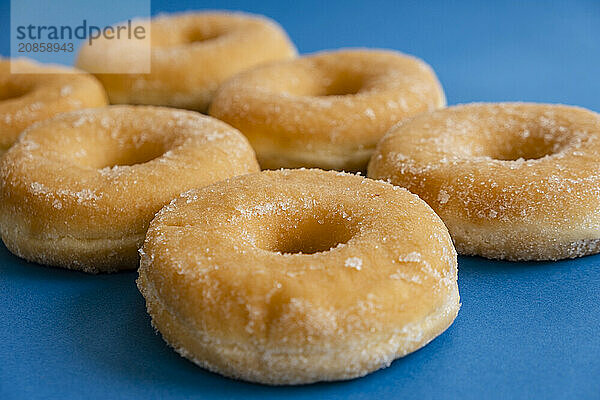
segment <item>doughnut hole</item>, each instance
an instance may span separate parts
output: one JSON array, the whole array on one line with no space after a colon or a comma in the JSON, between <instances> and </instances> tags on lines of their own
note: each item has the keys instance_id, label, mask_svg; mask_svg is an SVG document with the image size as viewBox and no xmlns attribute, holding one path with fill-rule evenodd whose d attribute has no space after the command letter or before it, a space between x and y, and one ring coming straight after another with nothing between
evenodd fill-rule
<instances>
[{"instance_id":1,"label":"doughnut hole","mask_svg":"<svg viewBox=\"0 0 600 400\"><path fill-rule=\"evenodd\" d=\"M175 31L157 23L152 25L152 47L168 47L186 45L205 42L218 38L227 33L228 29L226 25L214 23L207 23L202 25L192 24L188 21L183 21L184 26L179 30Z\"/></svg>"},{"instance_id":2,"label":"doughnut hole","mask_svg":"<svg viewBox=\"0 0 600 400\"><path fill-rule=\"evenodd\" d=\"M146 142L139 145L135 145L131 143L127 143L121 146L117 146L116 152L104 152L104 160L94 167L99 169L118 166L132 166L149 162L162 156L167 150L167 144L159 142Z\"/></svg>"},{"instance_id":3,"label":"doughnut hole","mask_svg":"<svg viewBox=\"0 0 600 400\"><path fill-rule=\"evenodd\" d=\"M481 146L473 147L475 150L473 155L478 156L487 156L493 159L502 161L533 160L538 159L558 153L568 145L570 136L561 131L545 129L542 126L532 125L508 130L496 131L491 131L486 134L481 135Z\"/></svg>"},{"instance_id":4,"label":"doughnut hole","mask_svg":"<svg viewBox=\"0 0 600 400\"><path fill-rule=\"evenodd\" d=\"M134 166L147 163L160 157L174 146L174 139L159 134L160 126L153 131L139 129L133 126L126 126L110 129L100 129L94 126L83 126L76 128L68 128L62 131L60 137L57 138L57 149L60 149L60 157L65 158L70 162L80 167L96 169L110 168L118 166ZM134 131L133 133L121 134L119 130ZM82 135L85 139L81 139Z\"/></svg>"},{"instance_id":5,"label":"doughnut hole","mask_svg":"<svg viewBox=\"0 0 600 400\"><path fill-rule=\"evenodd\" d=\"M205 42L216 38L224 34L219 30L210 30L200 29L200 27L195 27L184 34L184 43L188 43Z\"/></svg>"},{"instance_id":6,"label":"doughnut hole","mask_svg":"<svg viewBox=\"0 0 600 400\"><path fill-rule=\"evenodd\" d=\"M288 64L285 69L280 69L276 66L269 67L254 71L252 78L256 85L278 94L283 93L295 96L310 97L353 96L370 89L378 84L376 80L363 72L355 70L349 67L337 66L324 66L314 65L306 63Z\"/></svg>"},{"instance_id":7,"label":"doughnut hole","mask_svg":"<svg viewBox=\"0 0 600 400\"><path fill-rule=\"evenodd\" d=\"M14 85L9 83L5 85L0 85L0 101L10 100L19 98L28 93L30 89L26 87Z\"/></svg>"},{"instance_id":8,"label":"doughnut hole","mask_svg":"<svg viewBox=\"0 0 600 400\"><path fill-rule=\"evenodd\" d=\"M311 215L296 215L276 216L270 221L259 222L256 227L260 230L258 234L254 236L258 238L256 245L260 248L268 251L286 254L312 254L326 252L340 245L345 244L354 237L358 230L356 224L337 214L316 213Z\"/></svg>"},{"instance_id":9,"label":"doughnut hole","mask_svg":"<svg viewBox=\"0 0 600 400\"><path fill-rule=\"evenodd\" d=\"M350 96L355 95L363 90L367 79L362 73L356 71L346 70L342 68L334 69L320 69L311 73L312 77L307 78L313 82L304 82L305 86L308 90L303 93L297 93L304 95L318 97L343 96Z\"/></svg>"},{"instance_id":10,"label":"doughnut hole","mask_svg":"<svg viewBox=\"0 0 600 400\"><path fill-rule=\"evenodd\" d=\"M559 143L546 141L540 138L533 138L526 140L520 140L508 141L503 145L496 148L492 155L492 158L498 160L512 161L522 159L526 160L539 159L557 152L561 146Z\"/></svg>"},{"instance_id":11,"label":"doughnut hole","mask_svg":"<svg viewBox=\"0 0 600 400\"><path fill-rule=\"evenodd\" d=\"M317 95L323 97L330 96L335 96L354 95L360 92L363 87L364 77L362 74L353 73L347 71L338 73L326 80L327 84L323 88L323 93Z\"/></svg>"}]
</instances>

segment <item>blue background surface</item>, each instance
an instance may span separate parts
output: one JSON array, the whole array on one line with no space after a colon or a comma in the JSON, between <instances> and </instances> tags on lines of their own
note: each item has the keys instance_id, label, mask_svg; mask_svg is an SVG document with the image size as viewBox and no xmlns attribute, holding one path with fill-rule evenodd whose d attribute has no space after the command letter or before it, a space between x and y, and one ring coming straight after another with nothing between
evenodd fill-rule
<instances>
[{"instance_id":1,"label":"blue background surface","mask_svg":"<svg viewBox=\"0 0 600 400\"><path fill-rule=\"evenodd\" d=\"M135 272L95 276L29 264L11 255L0 244L0 399L32 398L245 398L345 398L464 399L493 398L600 399L600 255L553 263L507 263L467 257L459 257L459 283L463 306L455 322L446 332L423 349L393 363L391 367L358 380L298 387L274 388L233 381L204 371L177 355L152 331L142 298L134 286ZM576 104L600 112L600 1L435 2L431 1L400 2L298 1L153 1L153 12L208 8L244 10L269 15L283 24L302 53L345 46L387 47L417 55L433 65L446 90L449 104L474 101L520 100ZM0 1L0 54L8 55L8 3Z\"/></svg>"}]
</instances>

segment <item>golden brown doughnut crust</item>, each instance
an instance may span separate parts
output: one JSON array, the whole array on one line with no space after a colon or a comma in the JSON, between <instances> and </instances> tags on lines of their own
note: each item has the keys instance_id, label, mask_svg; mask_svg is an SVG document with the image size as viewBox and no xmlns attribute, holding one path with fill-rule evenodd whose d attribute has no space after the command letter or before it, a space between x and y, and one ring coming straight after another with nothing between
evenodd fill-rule
<instances>
[{"instance_id":1,"label":"golden brown doughnut crust","mask_svg":"<svg viewBox=\"0 0 600 400\"><path fill-rule=\"evenodd\" d=\"M257 153L260 165L264 169L307 167L353 171L364 171L377 142L393 124L407 117L444 106L445 100L443 90L431 68L421 60L394 51L359 49L320 52L296 60L273 63L239 74L220 87L210 108L210 114L234 126L247 136Z\"/></svg>"},{"instance_id":2,"label":"golden brown doughnut crust","mask_svg":"<svg viewBox=\"0 0 600 400\"><path fill-rule=\"evenodd\" d=\"M19 134L27 127L35 122L49 118L59 113L88 108L103 106L107 104L106 94L102 86L93 76L74 69L52 65L39 64L26 59L0 59L0 155L6 151L16 140ZM16 64L15 69L26 73L11 73L11 62Z\"/></svg>"},{"instance_id":3,"label":"golden brown doughnut crust","mask_svg":"<svg viewBox=\"0 0 600 400\"><path fill-rule=\"evenodd\" d=\"M447 225L459 253L507 260L555 260L600 252L600 115L581 108L558 105L515 103L461 105L419 116L392 129L380 143L369 165L368 176L405 187L425 200L438 214Z\"/></svg>"},{"instance_id":4,"label":"golden brown doughnut crust","mask_svg":"<svg viewBox=\"0 0 600 400\"><path fill-rule=\"evenodd\" d=\"M111 103L163 105L206 112L215 90L224 81L239 72L264 62L288 59L296 57L296 50L283 29L274 21L265 17L237 12L195 12L161 15L149 21L136 21L141 25L150 25L151 37L151 74L96 74L107 90ZM106 46L118 46L119 42L98 39L93 46L82 47L75 65L85 70L95 71L99 63L111 63L120 57L118 50L107 57ZM131 51L124 47L124 51Z\"/></svg>"},{"instance_id":5,"label":"golden brown doughnut crust","mask_svg":"<svg viewBox=\"0 0 600 400\"><path fill-rule=\"evenodd\" d=\"M16 255L38 263L93 272L106 272L137 267L139 249L150 221L158 210L183 191L215 182L232 176L259 171L254 154L247 141L238 131L221 122L194 112L144 106L114 106L63 114L30 127L0 161L0 234L8 249Z\"/></svg>"},{"instance_id":6,"label":"golden brown doughnut crust","mask_svg":"<svg viewBox=\"0 0 600 400\"><path fill-rule=\"evenodd\" d=\"M178 352L204 368L235 378L275 385L356 378L388 365L395 359L422 347L446 329L452 323L459 309L456 253L444 224L424 202L404 189L358 176L328 171L299 169L262 172L231 179L184 193L160 211L150 225L141 253L138 286L144 297L154 325Z\"/></svg>"}]
</instances>

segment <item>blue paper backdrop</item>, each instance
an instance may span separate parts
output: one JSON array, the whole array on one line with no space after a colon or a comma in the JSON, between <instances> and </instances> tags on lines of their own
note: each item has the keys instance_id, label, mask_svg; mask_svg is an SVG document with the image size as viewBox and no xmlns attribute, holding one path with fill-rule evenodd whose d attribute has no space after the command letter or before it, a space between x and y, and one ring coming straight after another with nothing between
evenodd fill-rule
<instances>
[{"instance_id":1,"label":"blue paper backdrop","mask_svg":"<svg viewBox=\"0 0 600 400\"><path fill-rule=\"evenodd\" d=\"M286 388L272 388L229 380L204 371L174 354L151 329L142 298L134 286L135 273L93 276L29 264L13 257L0 245L0 399L142 398L259 399L280 397L348 399L388 398L421 399L539 398L548 399L600 399L600 255L554 263L504 263L464 257L459 258L459 282L463 306L453 327L425 348L395 363L389 368L355 381ZM600 112L600 1L461 1L362 2L340 1L153 1L153 12L193 9L238 9L269 15L284 25L302 53L345 46L389 47L417 55L433 65L446 89L448 102L521 100L575 104ZM0 1L0 54L8 55L8 3Z\"/></svg>"}]
</instances>

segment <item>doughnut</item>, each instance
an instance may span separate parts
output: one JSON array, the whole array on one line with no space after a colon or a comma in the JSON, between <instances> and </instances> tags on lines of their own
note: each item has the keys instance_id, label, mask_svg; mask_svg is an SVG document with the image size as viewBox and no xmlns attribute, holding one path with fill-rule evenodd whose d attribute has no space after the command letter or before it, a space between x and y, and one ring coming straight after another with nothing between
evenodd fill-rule
<instances>
[{"instance_id":1,"label":"doughnut","mask_svg":"<svg viewBox=\"0 0 600 400\"><path fill-rule=\"evenodd\" d=\"M142 244L147 228L155 213L181 192L237 175L259 171L253 150L241 133L221 122L194 112L147 106L112 106L62 114L28 128L12 148L8 150L0 161L0 234L7 248L16 255L37 263L94 273L136 268L139 260L137 251Z\"/></svg>"},{"instance_id":2,"label":"doughnut","mask_svg":"<svg viewBox=\"0 0 600 400\"><path fill-rule=\"evenodd\" d=\"M378 141L393 124L407 117L446 105L444 93L432 69L421 60L393 51L357 49L318 53L294 60L268 64L240 74L225 83L218 91L210 109L210 114L230 124L245 134L256 151L262 169L309 167L351 171L365 171L370 157Z\"/></svg>"},{"instance_id":3,"label":"doughnut","mask_svg":"<svg viewBox=\"0 0 600 400\"><path fill-rule=\"evenodd\" d=\"M393 128L380 142L368 168L368 177L382 179L405 188L418 195L432 207L447 225L459 253L508 260L555 260L599 253L600 247L600 115L584 109L570 106L523 103L461 105L418 116Z\"/></svg>"},{"instance_id":4,"label":"doughnut","mask_svg":"<svg viewBox=\"0 0 600 400\"><path fill-rule=\"evenodd\" d=\"M16 140L19 134L26 128L35 122L49 118L59 113L86 108L99 107L107 104L107 98L104 90L95 77L70 68L61 67L54 65L43 65L24 59L0 59L0 155L6 151ZM15 70L21 73L11 73L11 62Z\"/></svg>"},{"instance_id":5,"label":"doughnut","mask_svg":"<svg viewBox=\"0 0 600 400\"><path fill-rule=\"evenodd\" d=\"M287 35L277 23L265 17L241 13L221 12L193 12L158 16L150 21L137 21L140 26L149 26L151 37L150 74L95 74L106 88L111 103L162 105L206 112L216 89L224 81L239 72L264 62L288 59L296 57L296 50ZM132 50L130 44L99 38L90 46L82 47L77 57L76 66L92 72L107 70Z\"/></svg>"},{"instance_id":6,"label":"doughnut","mask_svg":"<svg viewBox=\"0 0 600 400\"><path fill-rule=\"evenodd\" d=\"M299 169L268 171L242 176L183 193L160 211L151 223L141 253L138 287L143 295L154 325L177 352L202 367L229 377L272 385L295 384L356 378L388 365L394 360L422 347L448 328L455 318L460 307L457 280L457 257L446 227L426 203L404 189L382 182L340 172Z\"/></svg>"}]
</instances>

